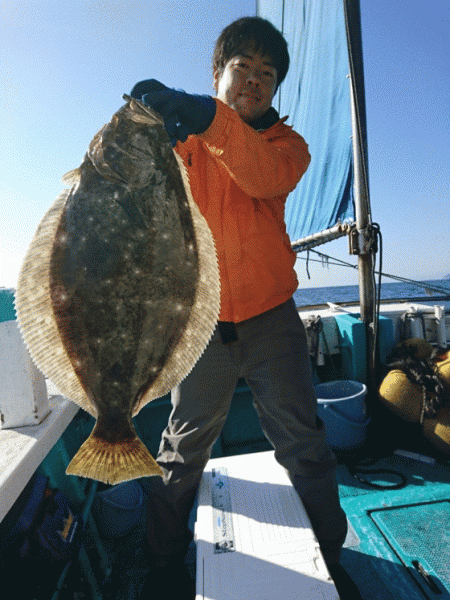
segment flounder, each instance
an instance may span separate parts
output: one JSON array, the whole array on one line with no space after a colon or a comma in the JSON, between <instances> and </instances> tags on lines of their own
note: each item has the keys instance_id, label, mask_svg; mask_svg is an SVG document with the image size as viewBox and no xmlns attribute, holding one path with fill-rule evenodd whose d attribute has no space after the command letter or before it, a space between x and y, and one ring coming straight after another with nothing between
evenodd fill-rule
<instances>
[{"instance_id":1,"label":"flounder","mask_svg":"<svg viewBox=\"0 0 450 600\"><path fill-rule=\"evenodd\" d=\"M20 272L16 293L16 307L20 329L34 361L63 394L97 419L93 431L68 466L67 473L114 484L139 477L161 474L161 469L136 434L131 418L148 402L169 392L187 375L203 352L215 328L220 304L219 273L214 241L208 226L192 197L185 167L172 147L161 116L136 100L124 95L126 103L94 137L80 167L62 178L73 187L63 192L44 216L31 243Z\"/></svg>"}]
</instances>

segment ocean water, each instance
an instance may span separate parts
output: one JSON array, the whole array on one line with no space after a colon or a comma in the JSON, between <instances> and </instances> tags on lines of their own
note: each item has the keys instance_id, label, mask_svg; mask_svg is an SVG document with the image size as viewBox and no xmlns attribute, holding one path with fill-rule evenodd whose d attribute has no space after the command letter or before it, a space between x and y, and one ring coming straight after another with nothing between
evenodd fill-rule
<instances>
[{"instance_id":1,"label":"ocean water","mask_svg":"<svg viewBox=\"0 0 450 600\"><path fill-rule=\"evenodd\" d=\"M433 297L443 296L445 292L441 293L432 288L437 287L443 290L447 290L450 300L450 279L443 280L421 281L422 286L410 283L397 282L393 283L382 283L381 288L381 299L395 299L420 298L422 303L429 304L433 304ZM293 296L297 306L303 306L319 304L323 304L327 302L339 303L340 302L350 302L359 300L359 290L357 285L352 285L348 286L339 286L298 289ZM431 287L423 288L428 285Z\"/></svg>"}]
</instances>

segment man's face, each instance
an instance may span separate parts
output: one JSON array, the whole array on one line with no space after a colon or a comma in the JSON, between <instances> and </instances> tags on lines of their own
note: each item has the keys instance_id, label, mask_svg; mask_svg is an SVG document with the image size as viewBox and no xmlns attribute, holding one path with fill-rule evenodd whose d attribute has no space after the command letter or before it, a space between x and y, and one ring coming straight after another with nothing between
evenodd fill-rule
<instances>
[{"instance_id":1,"label":"man's face","mask_svg":"<svg viewBox=\"0 0 450 600\"><path fill-rule=\"evenodd\" d=\"M227 62L220 76L217 69L214 73L214 86L217 92L217 98L235 110L245 122L250 122L264 114L270 108L277 84L277 72L272 59L268 56L248 50L232 58Z\"/></svg>"}]
</instances>

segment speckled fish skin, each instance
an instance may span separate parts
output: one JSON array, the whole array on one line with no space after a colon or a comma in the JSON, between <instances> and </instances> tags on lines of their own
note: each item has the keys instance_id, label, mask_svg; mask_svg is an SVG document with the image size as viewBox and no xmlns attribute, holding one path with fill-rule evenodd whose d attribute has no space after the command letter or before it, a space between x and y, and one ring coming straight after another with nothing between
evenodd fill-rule
<instances>
[{"instance_id":1,"label":"speckled fish skin","mask_svg":"<svg viewBox=\"0 0 450 600\"><path fill-rule=\"evenodd\" d=\"M80 168L80 182L71 192L58 228L52 254L50 275L51 295L56 319L68 353L76 372L98 412L97 436L111 443L134 436L130 426L132 409L163 367L168 356L176 345L185 326L194 300L198 273L198 254L192 221L177 163L162 123L151 126L133 120L133 110L126 104L94 139Z\"/></svg>"},{"instance_id":2,"label":"speckled fish skin","mask_svg":"<svg viewBox=\"0 0 450 600\"><path fill-rule=\"evenodd\" d=\"M214 251L212 237L191 196L185 173L172 148L161 117L137 101L125 96L128 101L95 136L79 169L73 172L74 186L44 218L23 268L16 300L21 328L30 350L49 377L55 374L64 387L64 368L72 379L78 378L87 398L70 398L98 417L93 432L69 465L67 472L111 483L162 473L160 468L137 437L131 418L149 401L169 391L188 373L204 349L213 331L219 310L218 272ZM41 319L32 316L27 293L34 281L47 279L47 271L35 268L33 248L46 246L49 236L52 246L48 254L48 279L34 300L44 308ZM34 329L39 328L44 342L35 341ZM63 357L52 362L46 357L53 352ZM60 344L64 350L51 348Z\"/></svg>"}]
</instances>

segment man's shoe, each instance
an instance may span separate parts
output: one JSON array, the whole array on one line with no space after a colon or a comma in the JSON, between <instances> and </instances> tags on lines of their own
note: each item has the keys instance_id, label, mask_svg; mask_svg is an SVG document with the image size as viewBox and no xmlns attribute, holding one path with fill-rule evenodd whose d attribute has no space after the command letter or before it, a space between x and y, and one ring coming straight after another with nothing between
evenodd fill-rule
<instances>
[{"instance_id":1,"label":"man's shoe","mask_svg":"<svg viewBox=\"0 0 450 600\"><path fill-rule=\"evenodd\" d=\"M349 575L339 563L327 564L328 570L334 582L341 600L362 600L362 598L357 587Z\"/></svg>"}]
</instances>

